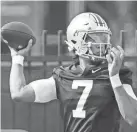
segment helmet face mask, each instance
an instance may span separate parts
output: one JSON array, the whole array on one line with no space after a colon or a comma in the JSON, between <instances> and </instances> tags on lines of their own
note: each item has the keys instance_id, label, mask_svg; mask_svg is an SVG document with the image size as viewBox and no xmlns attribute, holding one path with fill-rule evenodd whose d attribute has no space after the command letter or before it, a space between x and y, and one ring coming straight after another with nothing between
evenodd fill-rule
<instances>
[{"instance_id":1,"label":"helmet face mask","mask_svg":"<svg viewBox=\"0 0 137 132\"><path fill-rule=\"evenodd\" d=\"M102 32L99 32L95 33L88 33L86 37L85 42L87 44L88 48L88 50L86 54L87 56L91 56L94 60L95 58L102 59L106 59L106 54L108 54L111 49L110 38L110 34Z\"/></svg>"},{"instance_id":2,"label":"helmet face mask","mask_svg":"<svg viewBox=\"0 0 137 132\"><path fill-rule=\"evenodd\" d=\"M93 61L100 61L106 59L106 54L108 54L111 49L110 39L111 33L111 32L106 23L100 16L94 13L83 13L77 16L73 19L68 27L67 32L67 39L66 43L68 44L69 50L74 50L76 55L81 56L86 58L90 58ZM97 18L102 21L99 23L97 23Z\"/></svg>"}]
</instances>

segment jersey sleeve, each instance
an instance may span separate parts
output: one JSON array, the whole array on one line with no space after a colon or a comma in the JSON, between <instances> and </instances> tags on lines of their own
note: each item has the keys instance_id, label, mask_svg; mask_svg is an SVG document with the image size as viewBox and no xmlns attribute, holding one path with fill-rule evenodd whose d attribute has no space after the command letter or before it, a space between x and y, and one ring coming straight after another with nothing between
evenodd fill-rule
<instances>
[{"instance_id":1,"label":"jersey sleeve","mask_svg":"<svg viewBox=\"0 0 137 132\"><path fill-rule=\"evenodd\" d=\"M56 88L55 81L53 77L49 77L51 78L38 80L32 82L28 85L31 85L29 86L33 88L35 95L35 102L41 103L45 103L55 99L57 98L56 95Z\"/></svg>"},{"instance_id":2,"label":"jersey sleeve","mask_svg":"<svg viewBox=\"0 0 137 132\"><path fill-rule=\"evenodd\" d=\"M132 78L132 71L125 67L120 71L120 79L123 85L126 92L132 97L136 100L137 100L137 88L133 88L133 87L132 83L133 85Z\"/></svg>"},{"instance_id":3,"label":"jersey sleeve","mask_svg":"<svg viewBox=\"0 0 137 132\"><path fill-rule=\"evenodd\" d=\"M120 74L119 72L121 82L123 83L121 84L128 84L132 86L132 71L125 67L121 70L120 69Z\"/></svg>"}]
</instances>

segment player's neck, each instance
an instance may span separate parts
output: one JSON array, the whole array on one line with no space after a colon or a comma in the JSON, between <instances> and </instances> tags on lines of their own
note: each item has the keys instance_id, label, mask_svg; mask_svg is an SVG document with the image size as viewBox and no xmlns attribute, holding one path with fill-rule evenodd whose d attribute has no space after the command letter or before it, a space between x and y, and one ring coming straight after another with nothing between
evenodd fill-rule
<instances>
[{"instance_id":1,"label":"player's neck","mask_svg":"<svg viewBox=\"0 0 137 132\"><path fill-rule=\"evenodd\" d=\"M95 67L95 65L91 65L93 64L87 59L86 59L79 57L79 66L82 70L83 72L87 66L90 65L91 67Z\"/></svg>"}]
</instances>

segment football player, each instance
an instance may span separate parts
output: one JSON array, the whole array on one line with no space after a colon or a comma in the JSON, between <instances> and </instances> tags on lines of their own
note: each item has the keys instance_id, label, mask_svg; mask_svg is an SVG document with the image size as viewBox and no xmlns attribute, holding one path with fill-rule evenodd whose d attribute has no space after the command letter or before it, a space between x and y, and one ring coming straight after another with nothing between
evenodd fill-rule
<instances>
[{"instance_id":1,"label":"football player","mask_svg":"<svg viewBox=\"0 0 137 132\"><path fill-rule=\"evenodd\" d=\"M51 77L46 79L38 80L31 82L27 85L26 83L23 71L23 63L24 57L32 47L32 40L30 40L27 48L17 52L13 49L9 47L11 51L12 60L12 64L10 76L10 84L11 98L17 101L30 102L45 103L58 98L61 103L61 109L63 110L62 117L64 121L64 132L113 132L117 126L117 121L119 117L119 111L125 120L135 128L137 128L137 98L132 88L131 71L124 67L122 67L122 63L124 58L124 51L120 46L114 47L110 44L111 32L103 18L97 14L88 12L77 15L70 23L67 29L67 38L66 42L68 46L69 52L74 54L73 60L74 59L73 63L67 67L61 66L54 69Z\"/></svg>"}]
</instances>

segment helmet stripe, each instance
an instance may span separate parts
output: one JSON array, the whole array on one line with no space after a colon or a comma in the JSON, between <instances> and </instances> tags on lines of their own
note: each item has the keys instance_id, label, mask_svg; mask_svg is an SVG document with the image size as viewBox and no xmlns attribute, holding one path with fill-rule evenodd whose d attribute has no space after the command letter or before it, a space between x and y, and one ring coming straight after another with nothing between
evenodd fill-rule
<instances>
[{"instance_id":1,"label":"helmet stripe","mask_svg":"<svg viewBox=\"0 0 137 132\"><path fill-rule=\"evenodd\" d=\"M98 19L100 26L104 26L105 23L102 21L101 17L97 14L94 15L98 18Z\"/></svg>"},{"instance_id":2,"label":"helmet stripe","mask_svg":"<svg viewBox=\"0 0 137 132\"><path fill-rule=\"evenodd\" d=\"M97 24L98 27L99 23L99 22L95 14L96 13L92 13L90 14L94 17L95 21L96 25Z\"/></svg>"},{"instance_id":3,"label":"helmet stripe","mask_svg":"<svg viewBox=\"0 0 137 132\"><path fill-rule=\"evenodd\" d=\"M105 20L101 19L104 21L104 26L107 27L107 22L106 24Z\"/></svg>"},{"instance_id":4,"label":"helmet stripe","mask_svg":"<svg viewBox=\"0 0 137 132\"><path fill-rule=\"evenodd\" d=\"M107 25L105 21L102 17L98 15L102 21L104 27L107 27Z\"/></svg>"}]
</instances>

